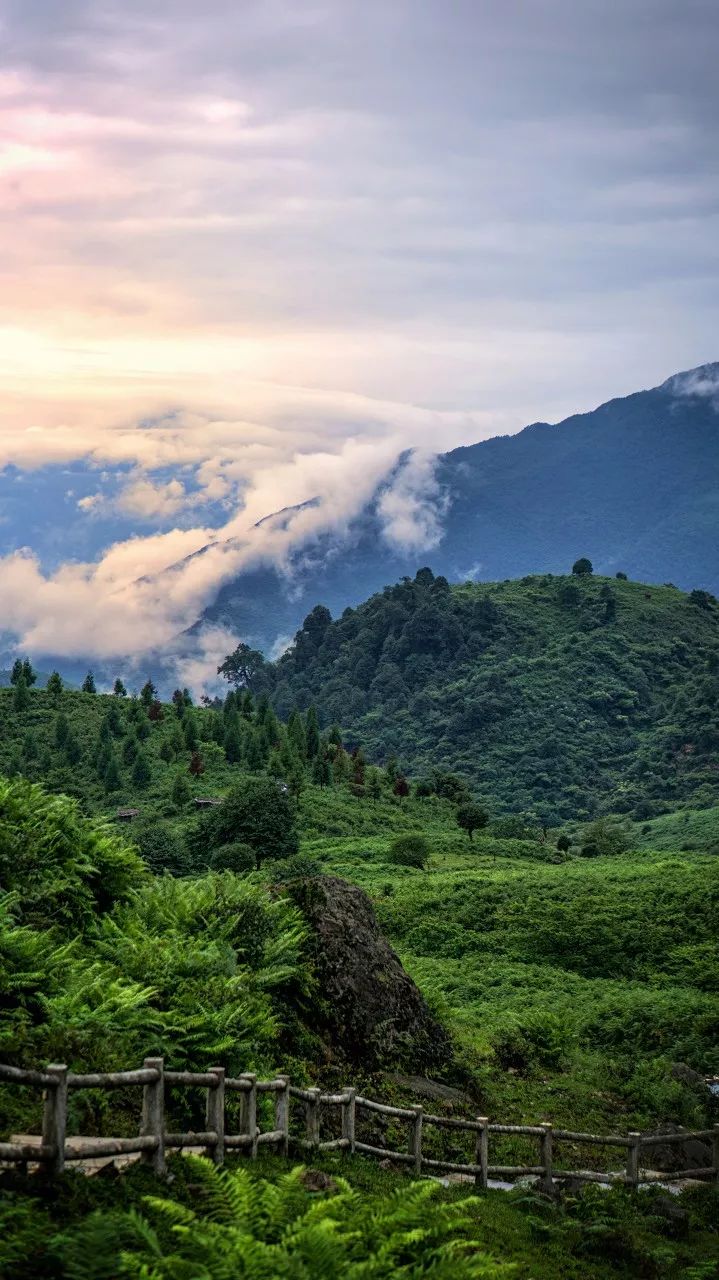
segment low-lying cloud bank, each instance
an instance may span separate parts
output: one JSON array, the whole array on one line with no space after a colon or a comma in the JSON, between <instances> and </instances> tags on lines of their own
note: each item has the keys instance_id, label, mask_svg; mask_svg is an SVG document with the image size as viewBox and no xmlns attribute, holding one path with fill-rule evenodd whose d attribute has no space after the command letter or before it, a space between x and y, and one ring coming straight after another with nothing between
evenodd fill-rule
<instances>
[{"instance_id":1,"label":"low-lying cloud bank","mask_svg":"<svg viewBox=\"0 0 719 1280\"><path fill-rule=\"evenodd\" d=\"M119 498L106 499L144 517L156 513L160 519L201 506L205 494L226 504L227 520L219 527L169 528L148 537L133 537L110 546L96 562L68 562L48 573L31 548L0 557L0 586L4 629L14 637L19 651L60 657L134 661L154 652L172 652L179 635L197 620L223 584L246 569L265 562L286 570L290 555L331 533L334 546L378 490L377 511L384 538L398 549L420 551L439 541L444 499L434 478L435 455L427 447L408 451L409 440L464 436L468 418L383 404L358 404L352 396L343 405L334 404L333 439L325 421L309 421L305 402L291 427L286 421L249 422L197 411L159 415L134 427L109 421L88 434L58 425L6 435L3 460L27 468L83 456L99 468L121 463L132 467ZM177 656L185 682L197 688L239 637L212 627L196 640L192 657ZM101 489L77 510L77 520L93 518L106 500ZM158 482L152 469L175 465L177 474ZM361 406L366 416L359 436L356 418ZM268 520L267 515L285 509L282 519ZM328 413L314 401L318 419Z\"/></svg>"}]
</instances>

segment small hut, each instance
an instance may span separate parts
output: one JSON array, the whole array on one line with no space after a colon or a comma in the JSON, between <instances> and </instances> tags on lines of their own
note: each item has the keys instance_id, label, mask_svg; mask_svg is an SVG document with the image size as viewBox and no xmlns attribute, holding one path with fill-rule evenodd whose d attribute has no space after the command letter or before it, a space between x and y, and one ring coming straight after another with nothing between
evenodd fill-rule
<instances>
[{"instance_id":1,"label":"small hut","mask_svg":"<svg viewBox=\"0 0 719 1280\"><path fill-rule=\"evenodd\" d=\"M206 809L216 807L222 804L222 797L206 797L194 797L194 806L199 809Z\"/></svg>"},{"instance_id":2,"label":"small hut","mask_svg":"<svg viewBox=\"0 0 719 1280\"><path fill-rule=\"evenodd\" d=\"M133 820L140 815L140 808L119 808L115 816L116 821L128 822Z\"/></svg>"}]
</instances>

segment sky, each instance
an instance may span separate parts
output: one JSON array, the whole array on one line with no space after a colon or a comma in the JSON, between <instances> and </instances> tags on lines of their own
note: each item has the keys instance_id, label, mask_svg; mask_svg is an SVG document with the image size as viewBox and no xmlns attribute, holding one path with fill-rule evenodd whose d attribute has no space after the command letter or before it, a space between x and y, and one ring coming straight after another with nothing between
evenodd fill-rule
<instances>
[{"instance_id":1,"label":"sky","mask_svg":"<svg viewBox=\"0 0 719 1280\"><path fill-rule=\"evenodd\" d=\"M715 0L543 0L204 0L0 0L0 465L15 485L50 475L62 488L62 516L53 509L54 549L42 538L42 500L25 544L0 505L0 583L5 625L21 647L67 653L144 652L191 622L227 578L262 555L281 562L290 545L347 524L408 447L419 452L387 502L387 540L431 546L432 453L581 410L717 358L719 252L716 59L719 13ZM318 498L277 530L253 525L270 511ZM159 592L155 576L213 540L217 551L163 575Z\"/></svg>"}]
</instances>

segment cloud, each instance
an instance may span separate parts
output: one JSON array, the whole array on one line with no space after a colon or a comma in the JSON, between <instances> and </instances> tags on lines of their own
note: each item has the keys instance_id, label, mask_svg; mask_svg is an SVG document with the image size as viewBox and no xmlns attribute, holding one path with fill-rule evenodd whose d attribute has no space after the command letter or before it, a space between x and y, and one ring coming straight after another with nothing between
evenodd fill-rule
<instances>
[{"instance_id":1,"label":"cloud","mask_svg":"<svg viewBox=\"0 0 719 1280\"><path fill-rule=\"evenodd\" d=\"M675 395L682 397L696 397L709 399L713 403L713 407L719 411L719 363L705 365L670 378L662 385L673 391Z\"/></svg>"},{"instance_id":2,"label":"cloud","mask_svg":"<svg viewBox=\"0 0 719 1280\"><path fill-rule=\"evenodd\" d=\"M81 460L113 478L79 500L77 518L112 516L113 539L119 521L155 522L157 537L112 542L95 563L69 562L51 574L32 553L0 559L4 622L25 645L70 654L144 653L186 627L233 573L266 559L281 566L330 530L340 538L360 506L376 493L387 540L404 549L432 548L441 534L442 498L433 479L431 453L583 409L711 357L719 320L719 178L713 165L717 10L712 0L640 0L608 10L605 0L547 0L541 6L506 0L379 4L372 0L252 0L240 7L227 0L92 3L88 0L5 0L0 81L0 235L13 249L0 260L0 463L31 469ZM255 524L282 507L294 508L282 527Z\"/></svg>"},{"instance_id":3,"label":"cloud","mask_svg":"<svg viewBox=\"0 0 719 1280\"><path fill-rule=\"evenodd\" d=\"M442 517L446 511L448 498L442 490L435 477L436 456L426 452L414 451L379 497L378 512L382 525L384 538L391 546L405 552L429 551L439 543L442 533Z\"/></svg>"}]
</instances>

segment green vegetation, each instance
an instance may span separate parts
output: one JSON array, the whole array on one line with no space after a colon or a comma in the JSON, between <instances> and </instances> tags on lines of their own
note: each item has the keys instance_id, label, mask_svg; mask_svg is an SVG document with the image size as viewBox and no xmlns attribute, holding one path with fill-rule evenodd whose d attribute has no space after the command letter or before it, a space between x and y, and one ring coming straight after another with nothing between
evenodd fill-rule
<instances>
[{"instance_id":1,"label":"green vegetation","mask_svg":"<svg viewBox=\"0 0 719 1280\"><path fill-rule=\"evenodd\" d=\"M416 777L437 767L461 772L495 810L530 813L554 826L560 819L587 819L599 812L622 812L642 821L691 801L698 808L718 803L719 787L714 761L719 743L719 608L711 596L579 573L564 577L542 576L494 584L467 584L454 587L425 569L331 622L326 609L311 612L291 649L263 675L279 714L315 703L322 723L340 722L350 740L361 741L370 760L397 755Z\"/></svg>"},{"instance_id":2,"label":"green vegetation","mask_svg":"<svg viewBox=\"0 0 719 1280\"><path fill-rule=\"evenodd\" d=\"M252 1280L320 1280L430 1276L482 1280L634 1280L639 1274L653 1280L709 1280L715 1274L717 1197L712 1187L683 1192L671 1214L661 1193L605 1192L592 1188L557 1205L528 1191L473 1195L471 1188L415 1184L398 1169L387 1171L372 1163L323 1154L311 1170L287 1170L272 1157L247 1166L234 1162L220 1175L204 1159L175 1157L170 1162L171 1184L162 1187L139 1165L117 1178L80 1178L68 1173L51 1187L37 1187L35 1179L7 1178L0 1207L0 1271L6 1280L115 1280L120 1276L181 1280L191 1275L216 1280L239 1276Z\"/></svg>"},{"instance_id":3,"label":"green vegetation","mask_svg":"<svg viewBox=\"0 0 719 1280\"><path fill-rule=\"evenodd\" d=\"M336 1086L349 1075L340 1050L321 1035L322 1007L310 926L287 882L325 873L351 880L368 891L382 928L455 1044L443 1074L461 1112L607 1132L670 1123L703 1128L717 1117L702 1076L718 1073L719 975L717 853L717 609L712 599L596 578L591 572L456 590L424 571L334 622L315 609L290 653L273 668L242 645L227 661L228 697L197 707L184 689L164 705L149 680L136 698L118 680L112 695L67 690L53 673L43 690L30 664L19 659L0 698L0 837L0 1060L21 1065L61 1059L75 1069L128 1067L157 1052L178 1068L278 1071ZM709 1187L684 1196L680 1231L654 1194L588 1189L556 1206L532 1190L475 1198L466 1187L440 1188L352 1161L321 1157L332 1182L261 1161L256 1169L234 1161L223 1176L200 1160L174 1160L172 1183L159 1187L138 1167L115 1182L66 1176L52 1188L7 1173L0 1219L0 1271L10 1279L225 1276L466 1276L561 1280L626 1276L708 1279L716 1265L715 1194ZM71 1121L76 1133L136 1131L138 1098L87 1090L73 1098ZM39 1097L0 1087L2 1132L36 1129ZM361 1087L399 1103L413 1100L412 1085L388 1072L389 1060ZM203 1128L202 1099L173 1098L173 1126ZM521 1138L498 1142L500 1159L522 1158ZM140 811L125 825L111 821L121 810Z\"/></svg>"}]
</instances>

